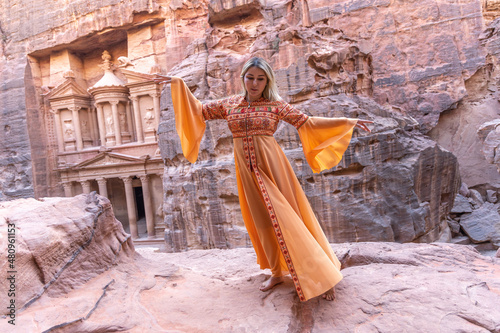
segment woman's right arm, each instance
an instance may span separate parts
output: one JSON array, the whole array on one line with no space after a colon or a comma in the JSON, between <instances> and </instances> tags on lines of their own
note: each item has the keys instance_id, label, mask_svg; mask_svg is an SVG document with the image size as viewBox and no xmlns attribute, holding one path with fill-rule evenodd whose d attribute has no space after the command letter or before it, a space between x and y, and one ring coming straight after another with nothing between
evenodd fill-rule
<instances>
[{"instance_id":1,"label":"woman's right arm","mask_svg":"<svg viewBox=\"0 0 500 333\"><path fill-rule=\"evenodd\" d=\"M226 115L223 104L221 100L212 101L202 105L202 112L204 120L221 119L226 119ZM153 81L158 84L168 84L172 83L172 76L168 76L159 74L155 74ZM179 79L178 77L174 79Z\"/></svg>"},{"instance_id":2,"label":"woman's right arm","mask_svg":"<svg viewBox=\"0 0 500 333\"><path fill-rule=\"evenodd\" d=\"M171 89L172 101L175 117L175 127L180 139L183 153L187 160L193 163L197 160L200 145L206 126L205 121L209 119L225 119L225 114L222 102L216 101L204 105L197 99L196 99L182 79L175 77L171 77L160 75L155 76L155 82L159 84L171 84Z\"/></svg>"}]
</instances>

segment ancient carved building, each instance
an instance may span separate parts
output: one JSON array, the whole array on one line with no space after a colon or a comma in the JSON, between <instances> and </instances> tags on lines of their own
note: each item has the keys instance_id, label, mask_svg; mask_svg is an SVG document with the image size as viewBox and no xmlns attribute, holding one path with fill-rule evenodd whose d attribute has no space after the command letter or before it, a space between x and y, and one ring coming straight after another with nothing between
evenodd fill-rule
<instances>
[{"instance_id":1,"label":"ancient carved building","mask_svg":"<svg viewBox=\"0 0 500 333\"><path fill-rule=\"evenodd\" d=\"M148 48L143 45L137 51L137 40L132 37L137 34L142 41L153 34L154 24L127 32L127 38L113 44L109 41L95 45L84 42L90 50L85 54L79 49L84 45L77 43L63 49L49 50L32 54L30 58L32 73L38 76L42 94L40 112L44 119L46 138L40 138L53 148L48 150L46 158L51 168L47 182L52 186L52 195L72 196L93 191L109 198L114 208L116 217L122 222L126 230L137 240L163 239L164 227L162 208L162 185L163 165L157 142L157 130L160 118L160 86L153 82L153 74L159 71L157 55L148 54ZM155 43L146 39L146 46Z\"/></svg>"}]
</instances>

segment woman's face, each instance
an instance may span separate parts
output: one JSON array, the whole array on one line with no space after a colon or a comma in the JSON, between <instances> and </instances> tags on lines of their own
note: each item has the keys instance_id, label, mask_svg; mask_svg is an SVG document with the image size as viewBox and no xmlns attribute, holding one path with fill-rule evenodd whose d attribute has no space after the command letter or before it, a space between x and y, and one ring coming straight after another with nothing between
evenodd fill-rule
<instances>
[{"instance_id":1,"label":"woman's face","mask_svg":"<svg viewBox=\"0 0 500 333\"><path fill-rule=\"evenodd\" d=\"M266 86L268 80L266 75L264 71L257 67L250 67L244 76L244 82L247 93L248 100L253 101L257 100L261 97L264 90Z\"/></svg>"}]
</instances>

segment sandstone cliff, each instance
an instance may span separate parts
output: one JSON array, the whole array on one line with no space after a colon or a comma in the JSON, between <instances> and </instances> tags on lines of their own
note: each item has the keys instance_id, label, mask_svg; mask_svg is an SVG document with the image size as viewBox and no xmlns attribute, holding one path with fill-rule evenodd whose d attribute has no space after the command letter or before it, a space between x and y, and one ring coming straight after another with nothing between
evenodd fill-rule
<instances>
[{"instance_id":1,"label":"sandstone cliff","mask_svg":"<svg viewBox=\"0 0 500 333\"><path fill-rule=\"evenodd\" d=\"M405 6L382 1L369 5L358 3L348 6L338 3L304 2L295 6L282 2L273 2L272 6L252 1L243 4L225 2L209 4L211 27L191 43L182 62L172 67L170 73L184 78L199 99L211 99L238 92L238 74L243 61L251 55L259 55L269 59L276 71L279 83L286 99L310 115L359 117L374 120L376 124L372 134L359 133L353 141L340 166L336 169L317 175L311 173L302 155L296 133L285 126L279 129L276 137L286 152L331 242L358 241L432 241L449 232L445 217L451 208L460 180L456 159L421 134L436 125L440 113L458 102L465 94L464 81L484 64L484 50L478 49L459 61L458 56L467 47L464 43L450 44L447 33L435 30L435 24L452 30L454 25L447 25L442 22L424 23L424 12L413 24L414 30L398 24L408 20ZM172 250L211 247L231 247L248 244L238 209L230 135L222 122L209 125L197 165L179 165L183 160L176 140L171 108L162 114L166 121L159 127L160 146L166 166L164 179L166 226L166 240ZM469 7L444 8L436 17L470 13L460 19L461 25L477 25L481 6L471 3ZM432 43L440 53L420 53L429 41L412 37L428 30L436 34ZM440 52L458 55L443 68ZM465 35L460 29L461 39L478 43L478 35ZM365 15L373 21L373 26L364 26L359 18ZM430 82L450 88L444 91L429 88ZM389 34L379 33L383 21ZM440 5L433 2L428 4L439 12ZM232 24L242 14L246 20ZM163 108L168 108L169 102L165 100Z\"/></svg>"},{"instance_id":2,"label":"sandstone cliff","mask_svg":"<svg viewBox=\"0 0 500 333\"><path fill-rule=\"evenodd\" d=\"M114 217L106 199L92 194L69 199L19 200L0 204L0 255L5 258L6 220L14 222L18 247L16 261L17 312L14 330L5 317L0 319L0 331L5 332L303 332L485 332L500 332L500 258L484 257L468 246L441 244L350 243L332 245L342 263L344 279L337 285L337 299L333 302L325 301L320 297L301 304L289 279L269 292L259 292L258 287L269 276L268 272L259 270L253 250L246 248L227 250L195 250L179 253L156 253L153 248L140 248L134 253L129 236L123 233L120 224ZM1 266L1 291L5 290L5 266ZM2 295L1 304L4 315L8 298Z\"/></svg>"},{"instance_id":3,"label":"sandstone cliff","mask_svg":"<svg viewBox=\"0 0 500 333\"><path fill-rule=\"evenodd\" d=\"M380 106L366 98L339 96L315 99L301 104L301 108L310 114L318 116L347 116L374 120L376 124L372 134L357 133L340 164L336 169L314 175L306 162L295 131L291 126L282 125L275 136L284 149L327 235L332 242L360 241L391 241L404 242L437 240L447 227L446 216L453 204L453 199L460 186L456 158L416 131L414 122ZM178 144L173 120L163 123L159 132L164 139L160 144L166 164L164 183L166 193L165 210L167 227L166 240L170 250L178 251L190 248L218 247L223 248L250 245L239 210L230 134L224 122L211 123L207 129L206 138L200 149L200 159L194 166L185 162Z\"/></svg>"},{"instance_id":4,"label":"sandstone cliff","mask_svg":"<svg viewBox=\"0 0 500 333\"><path fill-rule=\"evenodd\" d=\"M243 61L253 55L266 57L275 68L282 95L291 103L312 115L365 117L376 121L374 134L358 134L339 168L313 176L303 161L295 132L285 127L280 128L277 138L285 149L331 241L428 241L450 237L446 219L461 180L485 197L488 191L499 192L500 177L495 165L481 151L483 143L476 130L488 120L498 118L498 21L498 2L486 0L397 2L386 0L323 0L159 1L103 1L42 2L2 0L0 15L0 80L0 200L62 195L52 115L43 97L45 90L57 84L72 64L50 56L64 51L79 58L77 79L85 83L95 82L100 74L96 55L109 47L114 54L129 57L135 69L144 70L151 62L169 73L182 76L200 100L219 98L239 91L238 74ZM171 250L249 245L238 209L230 140L224 124L212 123L208 128L199 163L189 167L181 157L172 128L172 114L164 94L160 144L165 165L163 214L167 228L166 239ZM152 25L150 34L143 34L141 27Z\"/></svg>"}]
</instances>

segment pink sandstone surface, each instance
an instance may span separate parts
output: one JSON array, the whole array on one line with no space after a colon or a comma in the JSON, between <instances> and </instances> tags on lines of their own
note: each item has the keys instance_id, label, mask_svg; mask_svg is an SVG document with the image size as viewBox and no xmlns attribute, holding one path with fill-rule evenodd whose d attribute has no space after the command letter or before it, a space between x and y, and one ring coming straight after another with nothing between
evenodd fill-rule
<instances>
[{"instance_id":1,"label":"pink sandstone surface","mask_svg":"<svg viewBox=\"0 0 500 333\"><path fill-rule=\"evenodd\" d=\"M259 270L253 250L249 248L198 250L176 253L159 253L150 247L134 248L128 235L124 234L119 223L114 217L108 199L92 194L68 198L48 198L41 201L19 200L0 204L1 255L5 257L6 220L15 221L18 246L16 261L17 272L16 327L11 326L3 316L0 322L0 331L5 332L344 332L500 332L500 262L498 258L483 256L469 246L438 243L426 244L364 243L332 244L333 248L342 263L344 278L337 286L337 299L333 302L324 301L321 297L302 303L297 298L290 279L268 292L259 292L258 287L269 276L269 272ZM6 270L3 265L0 272L3 292ZM2 294L1 305L4 310L7 297Z\"/></svg>"}]
</instances>

